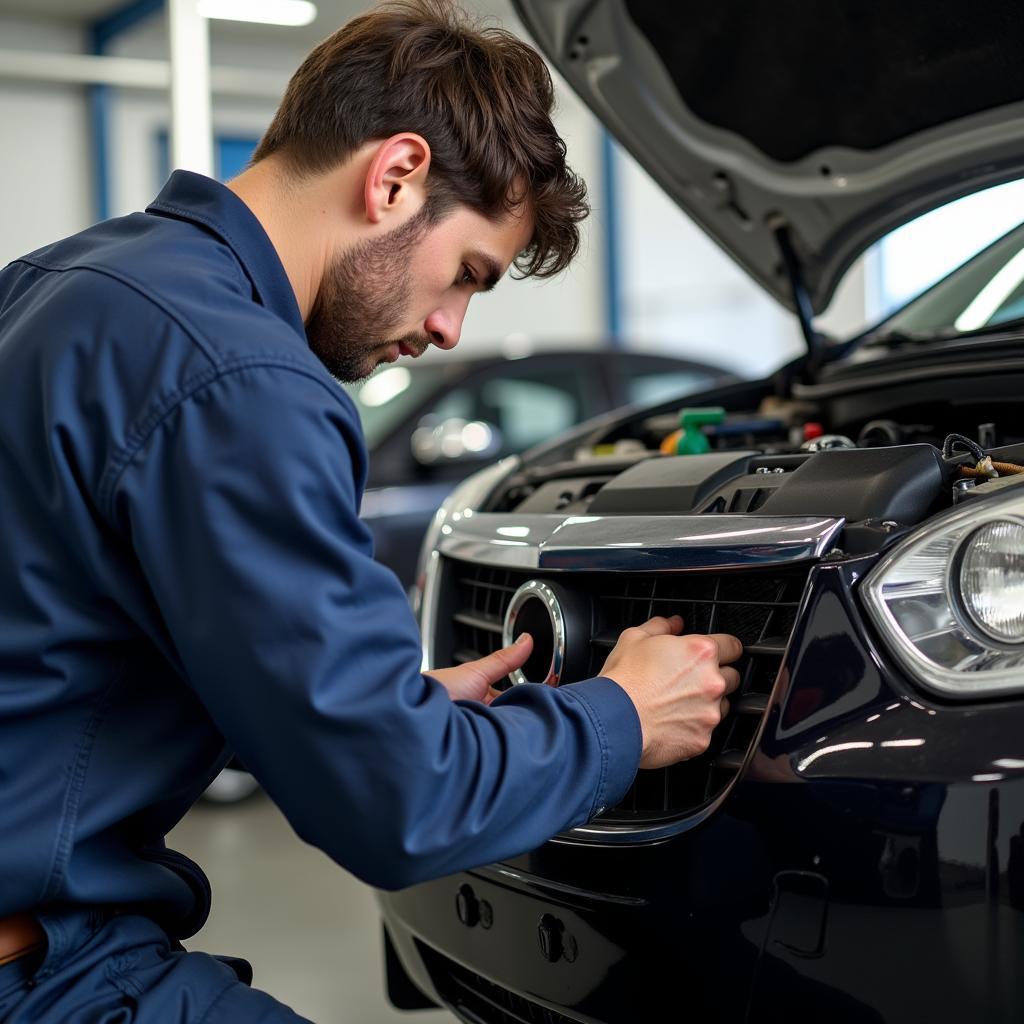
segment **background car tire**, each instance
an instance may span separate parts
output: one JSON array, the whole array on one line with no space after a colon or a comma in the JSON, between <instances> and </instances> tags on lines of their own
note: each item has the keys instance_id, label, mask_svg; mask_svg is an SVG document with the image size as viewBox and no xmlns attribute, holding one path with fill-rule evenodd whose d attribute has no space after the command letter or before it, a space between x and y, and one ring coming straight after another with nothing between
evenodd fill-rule
<instances>
[{"instance_id":1,"label":"background car tire","mask_svg":"<svg viewBox=\"0 0 1024 1024\"><path fill-rule=\"evenodd\" d=\"M249 772L239 768L227 767L217 776L203 794L202 799L213 803L228 804L238 803L249 798L260 790L260 785Z\"/></svg>"}]
</instances>

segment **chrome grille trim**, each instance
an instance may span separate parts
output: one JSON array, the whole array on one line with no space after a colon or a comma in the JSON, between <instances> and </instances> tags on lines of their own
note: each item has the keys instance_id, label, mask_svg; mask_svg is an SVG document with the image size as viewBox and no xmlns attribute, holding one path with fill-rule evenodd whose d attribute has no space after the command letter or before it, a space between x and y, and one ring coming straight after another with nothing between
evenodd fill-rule
<instances>
[{"instance_id":1,"label":"chrome grille trim","mask_svg":"<svg viewBox=\"0 0 1024 1024\"><path fill-rule=\"evenodd\" d=\"M458 563L476 564L482 572L512 574L539 571L569 583L577 573L628 574L622 581L635 577L680 581L720 572L742 576L781 573L787 576L808 572L834 546L844 525L843 519L820 517L766 517L734 515L657 517L564 517L549 515L516 516L475 512L449 521L428 561L422 615L426 666L436 667L437 644L447 620L480 629L495 647L500 643L500 618L490 606L482 613L460 608L454 575ZM718 805L755 749L775 682L774 675L766 687L737 699L733 717L747 720L742 730L750 736L739 749L722 750L720 769L733 777L708 803L667 820L625 821L603 817L562 834L556 841L589 844L632 844L656 841L693 827ZM760 636L747 641L750 656L783 664L792 624L783 636ZM441 659L463 661L486 651L445 650ZM807 599L806 577L799 600L788 599L794 623ZM716 592L711 602L722 607L734 603ZM592 647L606 643L606 637L596 632L591 639ZM766 603L752 595L741 603L754 607Z\"/></svg>"},{"instance_id":2,"label":"chrome grille trim","mask_svg":"<svg viewBox=\"0 0 1024 1024\"><path fill-rule=\"evenodd\" d=\"M455 559L508 568L609 572L676 571L766 567L818 560L830 549L846 520L829 517L781 517L730 515L684 516L598 516L516 515L505 513L477 513L448 524L437 548L442 554Z\"/></svg>"}]
</instances>

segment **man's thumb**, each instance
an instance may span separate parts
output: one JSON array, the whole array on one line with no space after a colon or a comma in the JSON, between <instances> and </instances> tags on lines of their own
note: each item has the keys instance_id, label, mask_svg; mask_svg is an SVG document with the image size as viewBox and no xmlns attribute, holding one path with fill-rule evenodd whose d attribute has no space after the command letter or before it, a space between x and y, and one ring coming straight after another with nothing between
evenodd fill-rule
<instances>
[{"instance_id":1,"label":"man's thumb","mask_svg":"<svg viewBox=\"0 0 1024 1024\"><path fill-rule=\"evenodd\" d=\"M473 667L486 677L488 685L492 685L522 666L528 660L533 648L533 639L527 632L519 635L514 644L499 650L473 663Z\"/></svg>"}]
</instances>

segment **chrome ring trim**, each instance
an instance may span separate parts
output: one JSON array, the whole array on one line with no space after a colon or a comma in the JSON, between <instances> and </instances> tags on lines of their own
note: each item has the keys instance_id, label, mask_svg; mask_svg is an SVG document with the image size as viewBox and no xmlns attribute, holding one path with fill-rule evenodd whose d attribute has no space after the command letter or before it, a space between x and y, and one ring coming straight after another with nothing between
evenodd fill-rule
<instances>
[{"instance_id":1,"label":"chrome ring trim","mask_svg":"<svg viewBox=\"0 0 1024 1024\"><path fill-rule=\"evenodd\" d=\"M514 685L536 682L555 686L559 684L564 669L566 646L566 624L564 614L554 590L539 580L530 580L519 587L512 597L503 622L503 646L514 644L516 619L526 603L531 600L540 600L547 612L552 627L553 653L546 677L539 681L528 680L521 669L515 669L508 676Z\"/></svg>"}]
</instances>

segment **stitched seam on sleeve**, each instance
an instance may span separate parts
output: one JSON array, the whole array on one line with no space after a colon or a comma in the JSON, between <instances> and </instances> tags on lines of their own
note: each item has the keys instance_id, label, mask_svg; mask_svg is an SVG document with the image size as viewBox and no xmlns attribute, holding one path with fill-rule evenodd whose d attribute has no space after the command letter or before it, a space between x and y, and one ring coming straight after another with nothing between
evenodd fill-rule
<instances>
[{"instance_id":1,"label":"stitched seam on sleeve","mask_svg":"<svg viewBox=\"0 0 1024 1024\"><path fill-rule=\"evenodd\" d=\"M166 401L152 410L133 431L130 441L111 457L100 485L97 500L98 506L112 524L115 520L112 503L118 482L136 455L165 420L187 401L193 398L206 388L222 379L249 369L258 368L279 369L304 377L318 385L350 415L351 411L343 398L341 388L327 382L298 360L294 362L278 357L269 360L266 356L249 356L236 359L194 375L168 396Z\"/></svg>"},{"instance_id":2,"label":"stitched seam on sleeve","mask_svg":"<svg viewBox=\"0 0 1024 1024\"><path fill-rule=\"evenodd\" d=\"M566 687L560 691L576 700L584 709L593 725L598 736L601 755L601 769L597 789L588 816L588 820L594 817L604 801L604 793L607 781L609 759L607 737L603 723L590 701L581 693L575 693L572 687Z\"/></svg>"}]
</instances>

